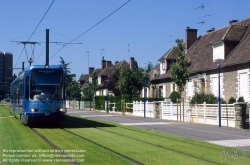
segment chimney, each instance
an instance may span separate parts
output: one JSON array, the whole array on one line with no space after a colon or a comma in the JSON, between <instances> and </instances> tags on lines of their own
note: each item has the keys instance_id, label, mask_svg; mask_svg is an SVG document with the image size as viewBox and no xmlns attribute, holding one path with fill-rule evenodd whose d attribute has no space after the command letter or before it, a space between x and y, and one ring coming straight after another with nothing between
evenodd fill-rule
<instances>
[{"instance_id":1,"label":"chimney","mask_svg":"<svg viewBox=\"0 0 250 165\"><path fill-rule=\"evenodd\" d=\"M229 20L229 25L231 25L239 21L237 20L231 20L230 22Z\"/></svg>"},{"instance_id":2,"label":"chimney","mask_svg":"<svg viewBox=\"0 0 250 165\"><path fill-rule=\"evenodd\" d=\"M110 61L106 61L106 67L112 67L112 62Z\"/></svg>"},{"instance_id":3,"label":"chimney","mask_svg":"<svg viewBox=\"0 0 250 165\"><path fill-rule=\"evenodd\" d=\"M130 60L130 69L133 70L134 68L133 69L134 65L134 57L131 57Z\"/></svg>"},{"instance_id":4,"label":"chimney","mask_svg":"<svg viewBox=\"0 0 250 165\"><path fill-rule=\"evenodd\" d=\"M89 75L93 75L92 74L94 71L94 67L89 67Z\"/></svg>"},{"instance_id":5,"label":"chimney","mask_svg":"<svg viewBox=\"0 0 250 165\"><path fill-rule=\"evenodd\" d=\"M191 29L188 27L187 26L185 33L186 31L186 36L185 49L187 50L194 44L197 39L197 29Z\"/></svg>"},{"instance_id":6,"label":"chimney","mask_svg":"<svg viewBox=\"0 0 250 165\"><path fill-rule=\"evenodd\" d=\"M106 59L105 61L103 56L101 63L102 69L104 69L106 65Z\"/></svg>"}]
</instances>

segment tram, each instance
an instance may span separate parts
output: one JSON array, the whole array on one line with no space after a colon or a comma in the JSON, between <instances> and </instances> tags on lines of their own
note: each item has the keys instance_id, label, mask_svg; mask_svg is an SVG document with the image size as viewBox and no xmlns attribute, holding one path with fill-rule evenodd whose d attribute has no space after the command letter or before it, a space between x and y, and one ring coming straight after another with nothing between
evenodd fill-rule
<instances>
[{"instance_id":1,"label":"tram","mask_svg":"<svg viewBox=\"0 0 250 165\"><path fill-rule=\"evenodd\" d=\"M58 65L31 65L22 71L15 80L11 83L10 88L10 108L13 115L20 120L23 125L27 125L33 122L41 122L52 121L58 123L63 120L66 113L65 102L65 80L64 71L62 67Z\"/></svg>"}]
</instances>

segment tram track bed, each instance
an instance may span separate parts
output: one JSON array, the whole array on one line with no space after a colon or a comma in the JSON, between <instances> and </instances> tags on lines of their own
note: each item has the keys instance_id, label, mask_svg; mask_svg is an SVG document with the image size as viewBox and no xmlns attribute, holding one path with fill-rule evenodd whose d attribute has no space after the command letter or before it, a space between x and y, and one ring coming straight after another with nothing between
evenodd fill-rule
<instances>
[{"instance_id":1,"label":"tram track bed","mask_svg":"<svg viewBox=\"0 0 250 165\"><path fill-rule=\"evenodd\" d=\"M53 164L140 164L225 164L230 164L234 163L241 164L249 164L249 153L246 153L245 157L238 157L239 159L221 157L221 151L229 150L229 148L185 138L178 137L161 133L106 122L72 116L66 116L66 121L62 123L58 127L47 125L34 125L32 128L23 126L17 119L8 117L4 118L0 118L0 137L1 141L0 146L0 162L3 164L11 163L2 161L8 158L4 154L15 155L15 158L21 160L17 156L21 153L27 156L27 159L35 159L29 151L33 151L33 155L36 155L41 161L46 160L54 161ZM0 117L9 116L0 106ZM33 162L20 162L16 164L33 164ZM17 153L10 153L19 150L23 150L23 152ZM36 164L45 164L45 162L36 162ZM59 160L62 162L55 162Z\"/></svg>"}]
</instances>

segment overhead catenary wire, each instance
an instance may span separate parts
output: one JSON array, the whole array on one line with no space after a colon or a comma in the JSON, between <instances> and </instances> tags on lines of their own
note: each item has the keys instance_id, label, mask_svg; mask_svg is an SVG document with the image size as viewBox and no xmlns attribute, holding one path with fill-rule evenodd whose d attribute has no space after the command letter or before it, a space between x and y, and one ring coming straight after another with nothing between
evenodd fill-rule
<instances>
[{"instance_id":1,"label":"overhead catenary wire","mask_svg":"<svg viewBox=\"0 0 250 165\"><path fill-rule=\"evenodd\" d=\"M83 35L90 31L91 30L104 21L119 10L120 9L125 6L125 5L131 1L132 0L129 0L115 10L101 20L92 26L81 34L66 44L62 46L59 50L50 57L50 59L60 52L65 46L71 43L79 38Z\"/></svg>"},{"instance_id":2,"label":"overhead catenary wire","mask_svg":"<svg viewBox=\"0 0 250 165\"><path fill-rule=\"evenodd\" d=\"M28 43L29 41L39 26L43 20L50 9L53 4L55 0L53 0L49 7L48 8L44 15L40 21L31 35L27 41ZM15 68L17 64L18 63L23 52L25 48L24 47L20 55L16 64L15 63Z\"/></svg>"},{"instance_id":3,"label":"overhead catenary wire","mask_svg":"<svg viewBox=\"0 0 250 165\"><path fill-rule=\"evenodd\" d=\"M60 33L54 31L50 29L50 31L56 34L60 35L69 39L74 39L72 38L71 38ZM76 42L80 43L82 42L78 41Z\"/></svg>"}]
</instances>

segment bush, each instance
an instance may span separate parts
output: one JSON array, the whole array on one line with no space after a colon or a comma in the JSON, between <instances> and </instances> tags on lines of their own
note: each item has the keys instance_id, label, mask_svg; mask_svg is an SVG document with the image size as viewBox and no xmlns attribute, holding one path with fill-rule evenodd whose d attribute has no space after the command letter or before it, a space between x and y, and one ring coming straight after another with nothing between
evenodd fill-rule
<instances>
[{"instance_id":1,"label":"bush","mask_svg":"<svg viewBox=\"0 0 250 165\"><path fill-rule=\"evenodd\" d=\"M201 104L205 101L204 97L205 99L205 94L203 93L197 93L197 91L191 99L190 102L192 104Z\"/></svg>"},{"instance_id":2,"label":"bush","mask_svg":"<svg viewBox=\"0 0 250 165\"><path fill-rule=\"evenodd\" d=\"M236 102L236 99L234 97L230 97L229 102L228 100L228 104L232 104Z\"/></svg>"},{"instance_id":3,"label":"bush","mask_svg":"<svg viewBox=\"0 0 250 165\"><path fill-rule=\"evenodd\" d=\"M238 98L237 102L245 102L244 97L242 96Z\"/></svg>"},{"instance_id":4,"label":"bush","mask_svg":"<svg viewBox=\"0 0 250 165\"><path fill-rule=\"evenodd\" d=\"M176 91L174 91L170 94L169 98L171 99L171 102L176 103L176 100L180 98L180 94Z\"/></svg>"},{"instance_id":5,"label":"bush","mask_svg":"<svg viewBox=\"0 0 250 165\"><path fill-rule=\"evenodd\" d=\"M204 99L207 104L214 104L218 103L218 98L212 94L205 94L205 99ZM225 100L221 99L221 103Z\"/></svg>"},{"instance_id":6,"label":"bush","mask_svg":"<svg viewBox=\"0 0 250 165\"><path fill-rule=\"evenodd\" d=\"M205 94L200 92L198 93L196 92L192 98L191 97L190 104L203 104L201 103L206 102L208 104L216 104L218 102L218 98L212 94ZM221 103L225 102L222 98L221 100Z\"/></svg>"}]
</instances>

